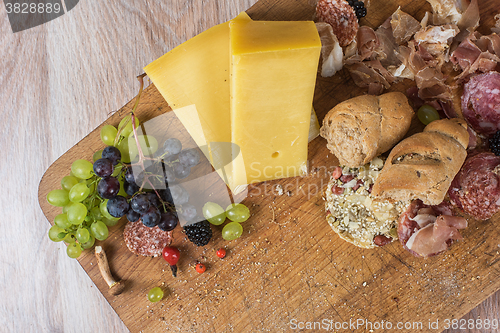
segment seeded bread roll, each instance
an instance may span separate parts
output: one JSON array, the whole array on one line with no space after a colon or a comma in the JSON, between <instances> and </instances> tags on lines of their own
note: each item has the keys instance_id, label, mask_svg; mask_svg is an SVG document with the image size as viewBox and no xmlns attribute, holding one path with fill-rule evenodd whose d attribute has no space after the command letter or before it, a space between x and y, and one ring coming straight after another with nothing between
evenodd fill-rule
<instances>
[{"instance_id":1,"label":"seeded bread roll","mask_svg":"<svg viewBox=\"0 0 500 333\"><path fill-rule=\"evenodd\" d=\"M460 169L467 155L466 149L469 137L465 121L457 118L437 120L426 126L423 132L417 133L407 138L394 147L389 155L379 176L375 182L371 193L377 197L409 201L407 200L419 199L428 205L437 205L442 202L453 179Z\"/></svg>"},{"instance_id":2,"label":"seeded bread roll","mask_svg":"<svg viewBox=\"0 0 500 333\"><path fill-rule=\"evenodd\" d=\"M319 134L327 140L327 147L338 158L340 165L352 167L359 167L367 163L380 154L387 151L403 137L409 129L412 117L414 113L405 95L399 92L392 92L377 96L369 95L359 96L340 103L327 113L323 121L323 125Z\"/></svg>"}]
</instances>

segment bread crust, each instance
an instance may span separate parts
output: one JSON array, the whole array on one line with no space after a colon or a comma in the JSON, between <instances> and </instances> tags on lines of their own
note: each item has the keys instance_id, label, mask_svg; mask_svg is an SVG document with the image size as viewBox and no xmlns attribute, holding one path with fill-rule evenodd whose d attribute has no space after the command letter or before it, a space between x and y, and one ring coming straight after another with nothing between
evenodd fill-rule
<instances>
[{"instance_id":1,"label":"bread crust","mask_svg":"<svg viewBox=\"0 0 500 333\"><path fill-rule=\"evenodd\" d=\"M414 113L405 95L399 92L391 92L380 96L366 95L353 98L340 103L330 110L323 120L323 125L320 130L320 135L327 140L327 147L338 159L340 164L351 167L359 167L368 163L375 157L388 150L404 136L409 129Z\"/></svg>"},{"instance_id":2,"label":"bread crust","mask_svg":"<svg viewBox=\"0 0 500 333\"><path fill-rule=\"evenodd\" d=\"M442 202L453 179L460 169L465 160L467 153L468 135L466 122L459 119L444 119L434 121L427 125L423 132L417 133L402 141L393 148L385 163L381 173L375 182L372 191L372 195L384 198L390 198L396 200L407 200L419 199L428 205L437 205Z\"/></svg>"}]
</instances>

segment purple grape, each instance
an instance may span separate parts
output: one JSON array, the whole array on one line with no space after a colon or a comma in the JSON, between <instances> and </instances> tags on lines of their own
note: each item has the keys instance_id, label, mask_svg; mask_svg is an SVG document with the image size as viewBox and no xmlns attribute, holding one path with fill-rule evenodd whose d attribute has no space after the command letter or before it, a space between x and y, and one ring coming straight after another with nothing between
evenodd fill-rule
<instances>
[{"instance_id":1,"label":"purple grape","mask_svg":"<svg viewBox=\"0 0 500 333\"><path fill-rule=\"evenodd\" d=\"M179 160L179 162L185 166L190 167L194 166L198 164L200 160L200 155L197 149L193 148L191 149L186 149L181 151L178 156Z\"/></svg>"},{"instance_id":2,"label":"purple grape","mask_svg":"<svg viewBox=\"0 0 500 333\"><path fill-rule=\"evenodd\" d=\"M182 143L176 138L169 138L164 142L163 149L164 153L166 157L176 155L181 151L182 147Z\"/></svg>"},{"instance_id":3,"label":"purple grape","mask_svg":"<svg viewBox=\"0 0 500 333\"><path fill-rule=\"evenodd\" d=\"M180 185L174 185L169 188L172 199L176 206L177 205L183 205L189 202L189 194L185 188Z\"/></svg>"},{"instance_id":4,"label":"purple grape","mask_svg":"<svg viewBox=\"0 0 500 333\"><path fill-rule=\"evenodd\" d=\"M131 196L132 196L139 191L140 188L134 183L130 183L126 181L124 183L124 189L127 194Z\"/></svg>"},{"instance_id":5,"label":"purple grape","mask_svg":"<svg viewBox=\"0 0 500 333\"><path fill-rule=\"evenodd\" d=\"M161 203L156 194L157 193L152 192L148 192L150 193L147 193L148 199L151 205L155 207L161 206L160 205Z\"/></svg>"},{"instance_id":6,"label":"purple grape","mask_svg":"<svg viewBox=\"0 0 500 333\"><path fill-rule=\"evenodd\" d=\"M158 224L158 226L161 230L166 231L170 231L174 229L177 226L178 222L178 217L174 214L171 212L166 212L161 214L160 220Z\"/></svg>"},{"instance_id":7,"label":"purple grape","mask_svg":"<svg viewBox=\"0 0 500 333\"><path fill-rule=\"evenodd\" d=\"M150 207L150 203L146 194L145 193L141 193L131 198L130 205L133 210L140 214L144 214L149 208Z\"/></svg>"},{"instance_id":8,"label":"purple grape","mask_svg":"<svg viewBox=\"0 0 500 333\"><path fill-rule=\"evenodd\" d=\"M162 189L158 191L159 194L161 199L166 202L173 204L174 204L174 202L169 188L167 187L166 189Z\"/></svg>"},{"instance_id":9,"label":"purple grape","mask_svg":"<svg viewBox=\"0 0 500 333\"><path fill-rule=\"evenodd\" d=\"M110 177L113 172L113 165L111 161L105 158L101 158L97 160L96 160L93 165L93 169L95 174L100 177L103 178Z\"/></svg>"},{"instance_id":10,"label":"purple grape","mask_svg":"<svg viewBox=\"0 0 500 333\"><path fill-rule=\"evenodd\" d=\"M158 208L153 206L151 206L143 215L142 213L141 219L144 226L152 228L153 227L157 225L160 220L160 212Z\"/></svg>"},{"instance_id":11,"label":"purple grape","mask_svg":"<svg viewBox=\"0 0 500 333\"><path fill-rule=\"evenodd\" d=\"M168 187L168 184L174 184L176 181L176 177L173 170L172 166L168 165L169 164L162 163L163 168L162 173L164 177L165 182L167 185Z\"/></svg>"},{"instance_id":12,"label":"purple grape","mask_svg":"<svg viewBox=\"0 0 500 333\"><path fill-rule=\"evenodd\" d=\"M193 221L197 216L197 212L196 208L192 205L191 204L187 204L182 206L182 210L179 215L180 215L181 218L189 222Z\"/></svg>"},{"instance_id":13,"label":"purple grape","mask_svg":"<svg viewBox=\"0 0 500 333\"><path fill-rule=\"evenodd\" d=\"M132 209L129 209L129 210L126 215L128 221L133 222L135 222L139 220L141 216L142 215L136 212Z\"/></svg>"},{"instance_id":14,"label":"purple grape","mask_svg":"<svg viewBox=\"0 0 500 333\"><path fill-rule=\"evenodd\" d=\"M109 160L113 163L111 164L116 165L121 158L121 154L118 148L117 148L113 146L109 146L105 148L102 153L102 158L110 159Z\"/></svg>"},{"instance_id":15,"label":"purple grape","mask_svg":"<svg viewBox=\"0 0 500 333\"><path fill-rule=\"evenodd\" d=\"M125 173L124 177L126 182L131 183L135 183L135 179L132 168L130 167L126 167L125 169Z\"/></svg>"},{"instance_id":16,"label":"purple grape","mask_svg":"<svg viewBox=\"0 0 500 333\"><path fill-rule=\"evenodd\" d=\"M109 200L107 204L107 209L110 215L117 218L124 216L130 208L130 206L126 198L122 197L124 196L117 195L117 196Z\"/></svg>"},{"instance_id":17,"label":"purple grape","mask_svg":"<svg viewBox=\"0 0 500 333\"><path fill-rule=\"evenodd\" d=\"M97 191L99 195L102 198L107 199L111 199L115 197L118 193L120 189L120 184L117 178L113 177L107 177L109 178L104 178L100 180L97 186Z\"/></svg>"},{"instance_id":18,"label":"purple grape","mask_svg":"<svg viewBox=\"0 0 500 333\"><path fill-rule=\"evenodd\" d=\"M173 167L173 172L176 178L179 179L183 179L189 176L191 168L190 166L186 166L178 162L174 162Z\"/></svg>"}]
</instances>

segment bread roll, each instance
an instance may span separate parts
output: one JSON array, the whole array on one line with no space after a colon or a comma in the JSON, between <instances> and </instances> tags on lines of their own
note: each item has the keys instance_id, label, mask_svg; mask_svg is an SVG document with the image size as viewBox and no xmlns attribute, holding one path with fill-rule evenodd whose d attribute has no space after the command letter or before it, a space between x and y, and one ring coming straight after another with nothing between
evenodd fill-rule
<instances>
[{"instance_id":1,"label":"bread roll","mask_svg":"<svg viewBox=\"0 0 500 333\"><path fill-rule=\"evenodd\" d=\"M338 158L340 165L352 167L359 167L368 163L378 155L388 150L404 136L410 127L411 119L414 113L405 95L399 92L392 92L378 96L366 95L353 98L336 105L325 117L319 134L327 140L327 147Z\"/></svg>"},{"instance_id":2,"label":"bread roll","mask_svg":"<svg viewBox=\"0 0 500 333\"><path fill-rule=\"evenodd\" d=\"M437 205L442 202L453 179L460 169L465 160L467 153L468 137L467 126L464 120L456 118L437 120L432 122L425 127L424 131L407 138L394 147L389 155L379 176L375 182L372 190L372 194L379 197L405 201L419 199L428 205Z\"/></svg>"}]
</instances>

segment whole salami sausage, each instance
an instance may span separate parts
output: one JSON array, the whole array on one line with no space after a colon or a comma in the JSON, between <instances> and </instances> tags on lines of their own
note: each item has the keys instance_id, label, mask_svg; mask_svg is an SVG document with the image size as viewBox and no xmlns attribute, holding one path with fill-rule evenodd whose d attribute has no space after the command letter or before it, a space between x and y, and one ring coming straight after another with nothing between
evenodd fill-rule
<instances>
[{"instance_id":1,"label":"whole salami sausage","mask_svg":"<svg viewBox=\"0 0 500 333\"><path fill-rule=\"evenodd\" d=\"M461 169L454 179L448 191L450 198L455 205L463 210L468 214L479 220L484 220L488 219L500 209L500 156L496 156L490 152L484 152L468 157Z\"/></svg>"},{"instance_id":2,"label":"whole salami sausage","mask_svg":"<svg viewBox=\"0 0 500 333\"><path fill-rule=\"evenodd\" d=\"M461 102L463 116L476 132L488 136L500 130L500 73L496 72L490 72L478 75L472 78L464 86L464 91Z\"/></svg>"}]
</instances>

